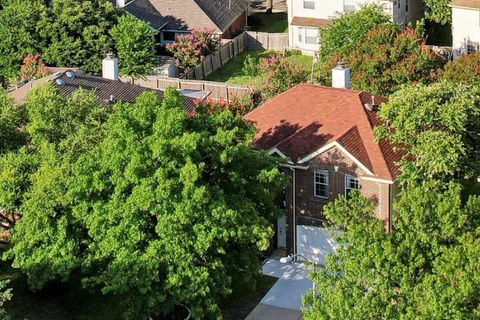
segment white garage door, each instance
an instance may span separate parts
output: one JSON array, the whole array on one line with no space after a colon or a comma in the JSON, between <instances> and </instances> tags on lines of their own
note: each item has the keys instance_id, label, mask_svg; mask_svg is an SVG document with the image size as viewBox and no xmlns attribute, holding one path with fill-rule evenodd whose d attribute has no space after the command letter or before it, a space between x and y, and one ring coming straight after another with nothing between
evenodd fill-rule
<instances>
[{"instance_id":1,"label":"white garage door","mask_svg":"<svg viewBox=\"0 0 480 320\"><path fill-rule=\"evenodd\" d=\"M302 255L310 261L323 265L325 262L325 255L332 252L336 249L337 245L333 239L332 234L327 229L316 227L300 225L297 225L297 254Z\"/></svg>"}]
</instances>

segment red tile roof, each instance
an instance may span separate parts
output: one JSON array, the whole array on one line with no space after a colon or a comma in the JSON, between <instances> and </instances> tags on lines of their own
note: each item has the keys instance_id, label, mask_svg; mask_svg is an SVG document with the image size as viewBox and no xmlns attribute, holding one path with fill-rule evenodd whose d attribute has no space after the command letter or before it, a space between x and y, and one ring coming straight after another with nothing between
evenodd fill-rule
<instances>
[{"instance_id":1,"label":"red tile roof","mask_svg":"<svg viewBox=\"0 0 480 320\"><path fill-rule=\"evenodd\" d=\"M375 112L367 110L364 105L373 101L375 105L385 101L383 98L373 96L367 93L353 90L339 89L309 84L300 84L273 98L246 115L245 119L255 122L257 129L253 144L256 148L268 150L275 147L292 160L296 162L325 146L335 141L344 148L373 173L376 178L393 180L398 173L395 164L399 159L399 154L394 152L390 144L386 141L375 142L373 127L381 123Z\"/></svg>"}]
</instances>

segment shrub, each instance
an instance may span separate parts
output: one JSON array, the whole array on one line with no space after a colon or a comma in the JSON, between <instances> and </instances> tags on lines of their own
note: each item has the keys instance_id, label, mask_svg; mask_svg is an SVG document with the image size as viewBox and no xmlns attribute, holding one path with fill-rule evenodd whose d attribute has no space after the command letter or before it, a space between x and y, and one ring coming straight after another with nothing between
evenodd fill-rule
<instances>
[{"instance_id":1,"label":"shrub","mask_svg":"<svg viewBox=\"0 0 480 320\"><path fill-rule=\"evenodd\" d=\"M23 63L20 70L20 75L22 80L29 80L34 77L41 78L52 73L51 69L47 68L45 64L40 58L40 54L36 53L36 54L27 55L23 60Z\"/></svg>"},{"instance_id":2,"label":"shrub","mask_svg":"<svg viewBox=\"0 0 480 320\"><path fill-rule=\"evenodd\" d=\"M173 55L179 68L184 71L197 65L203 58L216 50L219 45L219 41L217 37L214 33L213 29L196 29L192 31L192 33L184 35L180 35L176 37L175 42L166 45L167 51Z\"/></svg>"},{"instance_id":3,"label":"shrub","mask_svg":"<svg viewBox=\"0 0 480 320\"><path fill-rule=\"evenodd\" d=\"M249 76L254 76L258 75L258 70L257 65L258 61L249 54L250 55L247 55L244 61L242 71L244 75Z\"/></svg>"},{"instance_id":4,"label":"shrub","mask_svg":"<svg viewBox=\"0 0 480 320\"><path fill-rule=\"evenodd\" d=\"M462 56L452 62L452 60L445 65L444 70L440 73L439 77L444 80L452 81L458 83L470 84L475 81L480 85L480 52L476 53Z\"/></svg>"},{"instance_id":5,"label":"shrub","mask_svg":"<svg viewBox=\"0 0 480 320\"><path fill-rule=\"evenodd\" d=\"M220 111L225 110L229 110L238 115L242 116L246 114L255 108L255 105L252 100L252 95L247 94L240 97L236 96L229 100L217 99L212 99L208 98L197 102L199 107L200 106L206 109L208 113L214 114Z\"/></svg>"}]
</instances>

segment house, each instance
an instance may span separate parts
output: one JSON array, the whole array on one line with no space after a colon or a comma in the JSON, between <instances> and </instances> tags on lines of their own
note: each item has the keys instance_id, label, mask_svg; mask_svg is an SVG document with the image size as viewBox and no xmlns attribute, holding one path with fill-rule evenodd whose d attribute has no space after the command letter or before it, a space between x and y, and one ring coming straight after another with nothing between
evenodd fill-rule
<instances>
[{"instance_id":1,"label":"house","mask_svg":"<svg viewBox=\"0 0 480 320\"><path fill-rule=\"evenodd\" d=\"M476 52L480 51L480 0L455 0L449 4L452 11L452 35L453 57L455 58L463 54Z\"/></svg>"},{"instance_id":2,"label":"house","mask_svg":"<svg viewBox=\"0 0 480 320\"><path fill-rule=\"evenodd\" d=\"M213 30L219 37L228 39L232 38L242 31L246 26L248 2L244 0L134 0L130 1L120 0L116 0L116 6L140 19L149 22L152 28L159 32L156 37L156 43L162 46L173 41L177 35L188 33L194 29L203 29L205 28Z\"/></svg>"},{"instance_id":3,"label":"house","mask_svg":"<svg viewBox=\"0 0 480 320\"><path fill-rule=\"evenodd\" d=\"M28 94L31 89L50 82L56 87L59 93L67 97L77 90L81 88L92 91L96 96L99 103L106 104L118 102L134 103L136 98L142 93L146 91L154 91L159 99L163 99L163 91L150 89L126 82L120 81L118 71L118 59L110 56L102 60L102 76L97 76L78 72L73 69L68 69L64 68L60 72L56 72L43 78L32 81L10 92L9 95L13 99L15 104L19 105L24 103ZM194 109L197 103L207 97L209 93L197 90L179 90L183 97L183 107L187 113L191 113Z\"/></svg>"},{"instance_id":4,"label":"house","mask_svg":"<svg viewBox=\"0 0 480 320\"><path fill-rule=\"evenodd\" d=\"M287 0L288 10L289 34L289 46L293 48L297 48L308 54L312 54L319 49L319 29L326 27L330 22L333 19L344 13L354 11L369 3L377 3L383 6L386 14L390 16L393 22L405 26L409 23L414 22L423 17L423 7L422 0L331 0L327 1L313 0Z\"/></svg>"},{"instance_id":5,"label":"house","mask_svg":"<svg viewBox=\"0 0 480 320\"><path fill-rule=\"evenodd\" d=\"M349 69L338 66L333 71L333 88L310 84L300 84L273 98L246 115L245 119L254 122L257 128L257 132L254 138L254 148L266 150L269 154L285 159L285 164L280 165L289 178L289 184L285 191L284 215L277 220L276 245L285 248L288 254L299 254L310 260L322 264L326 253L330 252L335 246L331 236L322 227L324 220L323 207L339 195L347 195L353 190L358 190L375 204L375 214L383 223L387 230L391 229L392 201L398 191L395 179L398 173L395 161L399 160L399 154L394 152L392 147L385 139L377 143L374 136L373 127L381 123L377 115L378 107L386 99L366 93L349 89Z\"/></svg>"}]
</instances>

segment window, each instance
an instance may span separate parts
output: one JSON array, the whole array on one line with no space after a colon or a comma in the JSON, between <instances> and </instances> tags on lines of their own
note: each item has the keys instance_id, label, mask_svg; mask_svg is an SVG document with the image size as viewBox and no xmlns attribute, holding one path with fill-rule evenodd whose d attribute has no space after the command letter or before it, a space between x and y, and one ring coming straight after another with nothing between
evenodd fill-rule
<instances>
[{"instance_id":1,"label":"window","mask_svg":"<svg viewBox=\"0 0 480 320\"><path fill-rule=\"evenodd\" d=\"M303 43L303 38L304 28L298 28L298 41L301 43Z\"/></svg>"},{"instance_id":2,"label":"window","mask_svg":"<svg viewBox=\"0 0 480 320\"><path fill-rule=\"evenodd\" d=\"M163 40L166 41L175 41L175 32L163 32Z\"/></svg>"},{"instance_id":3,"label":"window","mask_svg":"<svg viewBox=\"0 0 480 320\"><path fill-rule=\"evenodd\" d=\"M316 170L314 173L314 196L328 199L329 191L329 175L328 171L320 170Z\"/></svg>"},{"instance_id":4,"label":"window","mask_svg":"<svg viewBox=\"0 0 480 320\"><path fill-rule=\"evenodd\" d=\"M303 8L306 9L315 9L315 2L311 0L304 0L303 3Z\"/></svg>"},{"instance_id":5,"label":"window","mask_svg":"<svg viewBox=\"0 0 480 320\"><path fill-rule=\"evenodd\" d=\"M318 34L317 29L307 28L305 30L305 43L308 44L316 44L318 43L317 36Z\"/></svg>"},{"instance_id":6,"label":"window","mask_svg":"<svg viewBox=\"0 0 480 320\"><path fill-rule=\"evenodd\" d=\"M353 190L358 190L360 187L359 183L359 179L350 175L346 174L345 177L345 196L347 196L348 198L349 193Z\"/></svg>"},{"instance_id":7,"label":"window","mask_svg":"<svg viewBox=\"0 0 480 320\"><path fill-rule=\"evenodd\" d=\"M356 4L354 0L344 0L343 7L344 8L344 12L351 12L356 10Z\"/></svg>"}]
</instances>

